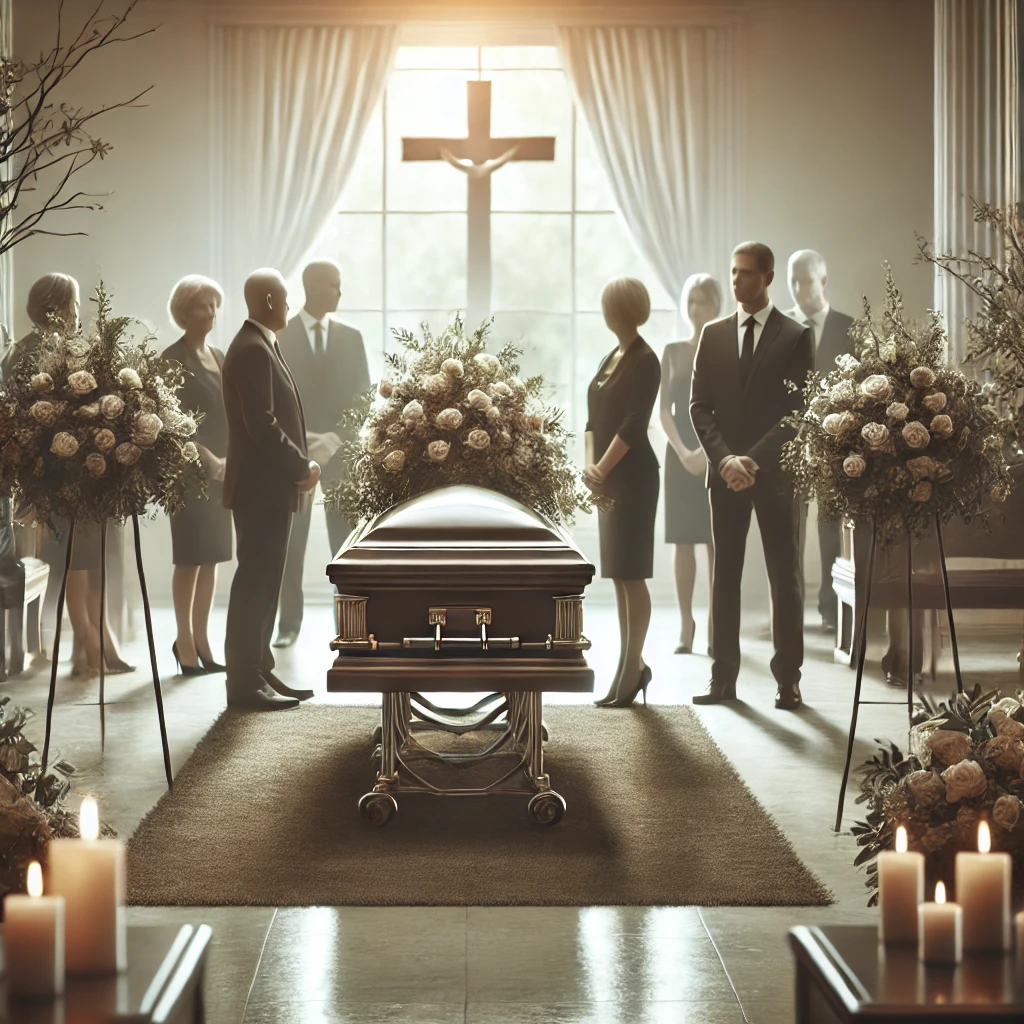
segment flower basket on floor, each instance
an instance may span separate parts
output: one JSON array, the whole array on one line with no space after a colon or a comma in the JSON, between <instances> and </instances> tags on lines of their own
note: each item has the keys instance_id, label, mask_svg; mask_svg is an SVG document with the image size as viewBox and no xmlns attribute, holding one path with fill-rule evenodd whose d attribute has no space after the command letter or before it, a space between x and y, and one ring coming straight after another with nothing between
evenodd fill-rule
<instances>
[{"instance_id":1,"label":"flower basket on floor","mask_svg":"<svg viewBox=\"0 0 1024 1024\"><path fill-rule=\"evenodd\" d=\"M910 751L906 755L894 744L883 744L875 756L860 768L861 790L856 803L867 805L867 817L851 829L861 850L854 863L866 867L870 906L878 899L877 853L893 847L896 828L901 825L907 829L909 848L925 854L927 877L926 891L933 891L936 880L953 880L956 852L977 849L978 822L983 818L990 823L993 849L1008 851L1014 859L1018 880L1024 873L1024 781L1020 772L1024 763L1024 691L1001 699L998 691L983 693L978 686L969 694L958 694L947 703L934 704L924 697L916 706Z\"/></svg>"},{"instance_id":2,"label":"flower basket on floor","mask_svg":"<svg viewBox=\"0 0 1024 1024\"><path fill-rule=\"evenodd\" d=\"M353 522L372 519L402 501L438 487L462 483L485 487L514 498L555 522L571 522L576 511L591 511L592 499L566 452L572 434L562 426L562 412L543 403L544 377L520 378L519 348L507 344L496 353L487 352L488 324L467 337L459 316L437 336L424 325L421 338L407 331L394 332L403 352L387 355L387 371L376 392L353 416L362 424L358 440L346 446L351 475L327 495L330 506Z\"/></svg>"}]
</instances>

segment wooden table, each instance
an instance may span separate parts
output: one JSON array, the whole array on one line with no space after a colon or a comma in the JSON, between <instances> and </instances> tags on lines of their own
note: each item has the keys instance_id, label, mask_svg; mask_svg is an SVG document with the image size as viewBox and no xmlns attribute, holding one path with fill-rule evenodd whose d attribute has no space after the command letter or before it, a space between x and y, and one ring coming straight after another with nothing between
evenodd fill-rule
<instances>
[{"instance_id":1,"label":"wooden table","mask_svg":"<svg viewBox=\"0 0 1024 1024\"><path fill-rule=\"evenodd\" d=\"M884 947L879 944L875 926L799 927L790 930L789 936L796 963L796 1024L841 1024L869 1020L877 1024L921 1024L940 1020L944 1024L975 1024L983 1020L1024 1021L1024 954L966 957L961 965L951 969L920 964L916 947Z\"/></svg>"},{"instance_id":2,"label":"wooden table","mask_svg":"<svg viewBox=\"0 0 1024 1024\"><path fill-rule=\"evenodd\" d=\"M206 954L212 934L209 925L129 926L127 937L128 968L123 974L106 976L68 976L65 995L57 1001L8 1000L4 985L0 1008L0 1021L18 1024L154 1024L161 1021L176 1024L200 1024L204 1021L203 982Z\"/></svg>"}]
</instances>

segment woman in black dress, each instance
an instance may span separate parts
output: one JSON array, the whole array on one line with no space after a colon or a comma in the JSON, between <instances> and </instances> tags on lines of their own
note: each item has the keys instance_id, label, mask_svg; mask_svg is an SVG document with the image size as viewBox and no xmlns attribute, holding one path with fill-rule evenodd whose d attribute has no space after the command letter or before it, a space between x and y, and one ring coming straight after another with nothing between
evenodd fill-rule
<instances>
[{"instance_id":1,"label":"woman in black dress","mask_svg":"<svg viewBox=\"0 0 1024 1024\"><path fill-rule=\"evenodd\" d=\"M645 701L652 670L643 663L642 652L651 614L651 599L645 580L653 576L654 526L659 490L659 466L647 433L660 382L660 365L656 354L638 334L638 329L650 316L650 298L645 286L637 279L621 278L608 283L601 298L606 325L618 337L618 345L603 361L588 391L585 483L594 491L611 499L609 511L598 513L602 576L614 581L620 629L620 658L612 685L598 706L628 707L642 689Z\"/></svg>"},{"instance_id":2,"label":"woman in black dress","mask_svg":"<svg viewBox=\"0 0 1024 1024\"><path fill-rule=\"evenodd\" d=\"M722 301L721 290L714 278L706 274L693 274L684 283L679 308L691 326L690 339L666 344L662 355L663 371L660 399L660 418L668 440L665 459L665 542L674 545L674 565L677 596L681 614L680 639L674 653L687 655L693 651L696 626L693 614L693 595L696 576L695 545L706 545L708 554L709 582L713 573L714 555L711 532L710 507L705 481L707 462L692 426L689 411L690 389L697 344L705 324L719 317ZM709 607L708 624L708 652L712 646L711 616Z\"/></svg>"},{"instance_id":3,"label":"woman in black dress","mask_svg":"<svg viewBox=\"0 0 1024 1024\"><path fill-rule=\"evenodd\" d=\"M195 438L207 479L207 498L192 495L183 510L171 516L172 556L174 567L172 587L177 633L172 650L180 672L187 675L224 670L224 666L214 661L207 627L215 592L218 563L231 560L233 545L231 514L223 505L222 485L227 444L227 426L221 388L222 351L205 344L214 326L224 293L213 280L195 274L178 281L169 300L170 319L186 333L161 354L183 365L187 376L178 394L182 411L203 415Z\"/></svg>"}]
</instances>

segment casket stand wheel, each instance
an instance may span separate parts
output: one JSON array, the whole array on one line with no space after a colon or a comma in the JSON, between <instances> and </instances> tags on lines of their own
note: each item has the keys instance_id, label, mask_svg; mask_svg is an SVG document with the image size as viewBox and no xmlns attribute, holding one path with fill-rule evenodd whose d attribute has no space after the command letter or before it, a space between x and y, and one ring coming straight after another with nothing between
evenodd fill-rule
<instances>
[{"instance_id":1,"label":"casket stand wheel","mask_svg":"<svg viewBox=\"0 0 1024 1024\"><path fill-rule=\"evenodd\" d=\"M381 791L372 791L363 795L358 802L358 810L361 817L369 824L377 827L381 827L387 824L397 812L398 808L397 800L389 793Z\"/></svg>"}]
</instances>

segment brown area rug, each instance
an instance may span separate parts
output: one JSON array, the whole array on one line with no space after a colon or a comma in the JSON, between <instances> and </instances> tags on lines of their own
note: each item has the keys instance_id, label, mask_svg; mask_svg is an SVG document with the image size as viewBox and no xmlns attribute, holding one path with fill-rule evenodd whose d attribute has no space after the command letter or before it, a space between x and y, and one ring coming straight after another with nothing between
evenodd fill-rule
<instances>
[{"instance_id":1,"label":"brown area rug","mask_svg":"<svg viewBox=\"0 0 1024 1024\"><path fill-rule=\"evenodd\" d=\"M306 705L292 712L271 714L224 713L177 775L174 787L145 818L128 842L129 902L154 905L566 905L828 905L833 897L797 856L778 827L751 794L688 707L642 707L626 712L558 706L547 708L546 766L554 787L567 801L566 817L555 827L536 826L526 817L526 796L443 799L422 795L399 796L399 813L385 828L370 827L357 815L357 799L373 785L370 736L380 712L372 708Z\"/></svg>"}]
</instances>

